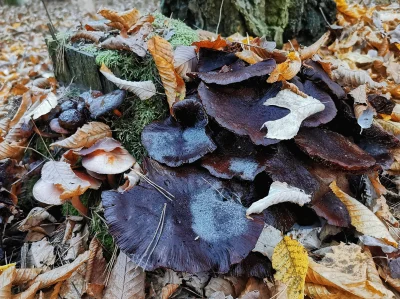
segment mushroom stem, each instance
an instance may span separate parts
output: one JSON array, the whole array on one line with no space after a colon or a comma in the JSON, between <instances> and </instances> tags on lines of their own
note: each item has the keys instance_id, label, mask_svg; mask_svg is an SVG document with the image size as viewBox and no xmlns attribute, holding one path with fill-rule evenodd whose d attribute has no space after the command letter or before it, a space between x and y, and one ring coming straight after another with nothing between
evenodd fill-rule
<instances>
[{"instance_id":1,"label":"mushroom stem","mask_svg":"<svg viewBox=\"0 0 400 299\"><path fill-rule=\"evenodd\" d=\"M71 203L73 207L79 211L82 215L87 216L88 210L86 206L84 206L79 197L80 196L73 196L71 199Z\"/></svg>"},{"instance_id":2,"label":"mushroom stem","mask_svg":"<svg viewBox=\"0 0 400 299\"><path fill-rule=\"evenodd\" d=\"M111 174L107 174L107 180L109 184L112 188L115 188L117 186L115 178L115 175Z\"/></svg>"}]
</instances>

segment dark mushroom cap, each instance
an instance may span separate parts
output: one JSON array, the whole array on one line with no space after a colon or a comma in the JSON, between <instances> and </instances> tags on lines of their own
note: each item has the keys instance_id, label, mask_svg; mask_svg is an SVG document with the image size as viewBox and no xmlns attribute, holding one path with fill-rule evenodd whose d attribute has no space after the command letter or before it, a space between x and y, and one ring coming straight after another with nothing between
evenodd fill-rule
<instances>
[{"instance_id":1,"label":"dark mushroom cap","mask_svg":"<svg viewBox=\"0 0 400 299\"><path fill-rule=\"evenodd\" d=\"M232 266L229 274L233 276L240 277L256 277L262 279L267 278L271 281L273 281L273 270L271 261L265 256L258 252L251 252L246 258L239 263Z\"/></svg>"},{"instance_id":2,"label":"dark mushroom cap","mask_svg":"<svg viewBox=\"0 0 400 299\"><path fill-rule=\"evenodd\" d=\"M309 59L304 61L301 69L301 76L306 79L310 80L320 85L331 94L338 99L346 98L346 94L340 85L333 81L329 76L322 68L319 63Z\"/></svg>"},{"instance_id":3,"label":"dark mushroom cap","mask_svg":"<svg viewBox=\"0 0 400 299\"><path fill-rule=\"evenodd\" d=\"M238 60L238 57L233 53L221 51L205 48L199 48L199 55L198 68L199 72L207 72L215 70L220 68L225 65L229 65L233 63Z\"/></svg>"},{"instance_id":4,"label":"dark mushroom cap","mask_svg":"<svg viewBox=\"0 0 400 299\"><path fill-rule=\"evenodd\" d=\"M318 128L302 128L294 139L299 148L311 157L343 170L356 172L359 171L365 171L372 170L376 165L375 159L356 145L343 136L335 132L330 131Z\"/></svg>"},{"instance_id":5,"label":"dark mushroom cap","mask_svg":"<svg viewBox=\"0 0 400 299\"><path fill-rule=\"evenodd\" d=\"M266 162L266 171L273 181L285 182L291 186L296 187L304 191L308 194L314 194L320 187L318 182L314 176L309 172L304 163L293 154L289 150L286 145L280 143L277 148L276 154Z\"/></svg>"},{"instance_id":6,"label":"dark mushroom cap","mask_svg":"<svg viewBox=\"0 0 400 299\"><path fill-rule=\"evenodd\" d=\"M142 143L146 149L150 157L160 162L172 167L176 167L186 163L191 163L201 158L206 154L215 150L216 146L212 140L206 132L206 126L208 122L207 116L201 104L196 99L186 99L175 104L172 109L176 119L170 117L162 122L154 122L145 127L142 133Z\"/></svg>"},{"instance_id":7,"label":"dark mushroom cap","mask_svg":"<svg viewBox=\"0 0 400 299\"><path fill-rule=\"evenodd\" d=\"M223 130L214 138L217 145L217 150L203 157L201 161L201 166L209 170L212 175L220 178L231 179L235 177L245 180L253 181L256 175L264 170L266 166L266 162L271 156L264 147L256 146L246 138L240 137L228 131Z\"/></svg>"},{"instance_id":8,"label":"dark mushroom cap","mask_svg":"<svg viewBox=\"0 0 400 299\"><path fill-rule=\"evenodd\" d=\"M264 104L268 99L277 95L280 90L281 83L275 83L271 85L266 83L261 83L257 85L248 84L239 86L229 86L206 85L202 82L199 86L198 91L200 97L207 114L214 118L219 125L241 136L246 135L257 145L268 145L277 143L281 140L265 138L266 132L260 129L265 122L269 120L276 120L285 116L289 113L288 109L272 106L265 106Z\"/></svg>"},{"instance_id":9,"label":"dark mushroom cap","mask_svg":"<svg viewBox=\"0 0 400 299\"><path fill-rule=\"evenodd\" d=\"M168 168L152 160L145 160L145 167L148 179L172 194L174 198L169 200L151 185L143 180L131 190L122 194L114 191L103 191L102 197L106 220L110 231L120 248L137 264L147 270L151 270L161 267L170 268L177 271L183 271L194 273L211 270L218 272L228 272L231 264L239 263L253 249L264 225L261 216L257 216L252 220L247 219L245 215L245 209L237 200L246 194L246 189L240 185L235 185L230 181L219 180L204 171L188 166L176 168ZM159 222L162 227L161 234L151 242L156 233ZM160 221L164 205L165 209L164 220Z\"/></svg>"},{"instance_id":10,"label":"dark mushroom cap","mask_svg":"<svg viewBox=\"0 0 400 299\"><path fill-rule=\"evenodd\" d=\"M115 109L119 107L122 103L126 96L126 92L123 90L114 90L113 92L97 97L89 97L85 98L85 102L88 107L91 114L91 117L95 119L102 115Z\"/></svg>"},{"instance_id":11,"label":"dark mushroom cap","mask_svg":"<svg viewBox=\"0 0 400 299\"><path fill-rule=\"evenodd\" d=\"M197 76L204 82L208 84L213 83L221 85L226 85L241 82L251 78L256 77L264 76L272 72L276 66L275 60L271 59L266 59L268 60L261 61L252 65L245 67L239 69L226 72L212 72L198 73Z\"/></svg>"}]
</instances>

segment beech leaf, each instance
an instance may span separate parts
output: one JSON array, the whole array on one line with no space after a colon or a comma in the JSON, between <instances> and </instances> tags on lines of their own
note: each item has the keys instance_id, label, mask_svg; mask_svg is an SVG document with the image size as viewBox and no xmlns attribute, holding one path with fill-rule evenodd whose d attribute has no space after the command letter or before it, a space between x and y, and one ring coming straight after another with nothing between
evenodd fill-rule
<instances>
[{"instance_id":1,"label":"beech leaf","mask_svg":"<svg viewBox=\"0 0 400 299\"><path fill-rule=\"evenodd\" d=\"M74 134L67 138L50 144L50 147L58 146L63 148L76 149L84 147L89 147L93 145L96 141L101 139L105 137L111 137L112 135L110 127L104 123L100 122L91 122L84 125L75 132Z\"/></svg>"},{"instance_id":2,"label":"beech leaf","mask_svg":"<svg viewBox=\"0 0 400 299\"><path fill-rule=\"evenodd\" d=\"M141 100L145 100L150 98L155 95L156 91L156 87L152 81L146 81L136 82L124 80L118 78L112 73L110 69L103 64L100 69L100 72L110 81L115 84L118 88L129 91L138 96Z\"/></svg>"},{"instance_id":3,"label":"beech leaf","mask_svg":"<svg viewBox=\"0 0 400 299\"><path fill-rule=\"evenodd\" d=\"M346 206L349 212L351 220L351 224L356 228L358 232L369 236L374 237L383 241L387 244L397 247L398 244L393 238L386 227L381 221L374 213L361 203L344 192L337 186L335 181L330 184L330 188L334 193Z\"/></svg>"},{"instance_id":4,"label":"beech leaf","mask_svg":"<svg viewBox=\"0 0 400 299\"><path fill-rule=\"evenodd\" d=\"M104 298L114 298L129 299L127 298L144 299L145 297L145 273L142 268L138 267L122 252L120 252L113 269L109 280L108 285L104 293Z\"/></svg>"},{"instance_id":5,"label":"beech leaf","mask_svg":"<svg viewBox=\"0 0 400 299\"><path fill-rule=\"evenodd\" d=\"M174 66L175 70L183 79L187 80L190 78L185 74L196 71L198 62L197 55L195 51L195 47L193 46L179 46L175 49L174 54Z\"/></svg>"},{"instance_id":6,"label":"beech leaf","mask_svg":"<svg viewBox=\"0 0 400 299\"><path fill-rule=\"evenodd\" d=\"M172 47L170 43L166 40L158 36L155 36L148 41L148 49L153 57L163 84L167 98L168 103L170 108L172 108L173 104L180 100L184 99L186 91L185 84L180 75L175 71L174 64L174 55Z\"/></svg>"},{"instance_id":7,"label":"beech leaf","mask_svg":"<svg viewBox=\"0 0 400 299\"><path fill-rule=\"evenodd\" d=\"M270 99L263 105L270 106L275 106L290 109L290 113L282 118L277 120L265 122L263 126L268 129L267 138L271 138L285 140L295 137L300 128L302 121L308 117L325 109L325 106L318 100L310 96L304 98L287 89L286 89L279 92L276 97Z\"/></svg>"},{"instance_id":8,"label":"beech leaf","mask_svg":"<svg viewBox=\"0 0 400 299\"><path fill-rule=\"evenodd\" d=\"M47 97L46 97L42 100L40 102L38 101L33 105L29 108L29 112L22 117L26 120L27 120L31 118L36 119L43 115L49 113L52 109L56 107L57 103L57 98L55 94L53 93L49 93Z\"/></svg>"},{"instance_id":9,"label":"beech leaf","mask_svg":"<svg viewBox=\"0 0 400 299\"><path fill-rule=\"evenodd\" d=\"M269 206L284 202L292 202L302 206L306 203L311 202L311 195L307 195L304 191L295 187L290 186L286 183L278 182L273 182L270 187L269 194L265 197L253 203L246 211L246 216L255 213L260 213L269 207Z\"/></svg>"},{"instance_id":10,"label":"beech leaf","mask_svg":"<svg viewBox=\"0 0 400 299\"><path fill-rule=\"evenodd\" d=\"M273 83L278 81L289 80L290 80L295 77L298 72L300 71L301 65L301 60L299 55L298 52L292 52L287 55L287 57L286 61L277 65L270 75L267 81L269 83Z\"/></svg>"},{"instance_id":11,"label":"beech leaf","mask_svg":"<svg viewBox=\"0 0 400 299\"><path fill-rule=\"evenodd\" d=\"M272 258L272 266L278 272L274 275L275 279L287 284L287 292L288 298L295 299L304 299L304 287L305 279L308 267L308 257L307 252L304 248L298 241L294 240L285 235L275 248Z\"/></svg>"}]
</instances>

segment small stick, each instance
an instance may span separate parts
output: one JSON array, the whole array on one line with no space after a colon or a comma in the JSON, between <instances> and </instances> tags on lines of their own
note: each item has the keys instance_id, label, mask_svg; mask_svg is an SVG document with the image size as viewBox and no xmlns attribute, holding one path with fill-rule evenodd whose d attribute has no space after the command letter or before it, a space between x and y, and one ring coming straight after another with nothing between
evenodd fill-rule
<instances>
[{"instance_id":1,"label":"small stick","mask_svg":"<svg viewBox=\"0 0 400 299\"><path fill-rule=\"evenodd\" d=\"M222 16L222 10L224 2L224 0L222 0L221 3L219 14L219 18L216 30L216 34L218 34L218 32Z\"/></svg>"}]
</instances>

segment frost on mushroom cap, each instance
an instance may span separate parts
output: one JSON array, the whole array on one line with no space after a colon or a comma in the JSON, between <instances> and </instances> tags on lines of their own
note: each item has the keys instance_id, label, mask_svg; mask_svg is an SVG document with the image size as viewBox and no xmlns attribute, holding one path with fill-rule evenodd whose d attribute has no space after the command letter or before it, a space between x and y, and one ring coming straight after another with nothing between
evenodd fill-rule
<instances>
[{"instance_id":1,"label":"frost on mushroom cap","mask_svg":"<svg viewBox=\"0 0 400 299\"><path fill-rule=\"evenodd\" d=\"M216 146L206 132L206 126L208 122L207 116L201 104L196 99L186 99L175 104L172 109L177 120L170 117L164 121L158 122L154 122L145 127L142 133L142 143L148 152L151 158L172 167L176 167L186 163L194 162L206 154L215 150Z\"/></svg>"},{"instance_id":2,"label":"frost on mushroom cap","mask_svg":"<svg viewBox=\"0 0 400 299\"><path fill-rule=\"evenodd\" d=\"M214 139L217 145L217 150L203 157L201 161L201 166L209 170L212 175L220 178L231 179L235 177L245 180L253 181L256 175L264 170L265 170L267 161L271 156L265 147L256 146L247 138L236 135L226 130L222 130Z\"/></svg>"},{"instance_id":3,"label":"frost on mushroom cap","mask_svg":"<svg viewBox=\"0 0 400 299\"><path fill-rule=\"evenodd\" d=\"M143 180L133 189L122 194L112 191L106 191L102 193L103 206L105 207L105 217L111 233L114 237L119 247L137 264L147 270L163 267L194 273L211 270L222 273L228 271L231 264L237 263L244 259L254 247L263 227L263 220L259 215L252 220L245 218L245 209L237 200L245 196L248 191L244 186L233 181L224 181L211 176L208 172L189 166L174 168L165 167L152 160L145 160L145 167L149 179L172 194L174 198L170 201L152 186ZM164 204L166 204L164 221L161 221L162 228L160 238L156 237L154 242L150 244L155 234L162 215Z\"/></svg>"}]
</instances>

